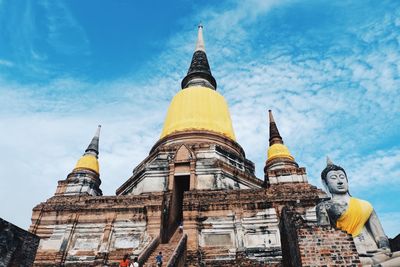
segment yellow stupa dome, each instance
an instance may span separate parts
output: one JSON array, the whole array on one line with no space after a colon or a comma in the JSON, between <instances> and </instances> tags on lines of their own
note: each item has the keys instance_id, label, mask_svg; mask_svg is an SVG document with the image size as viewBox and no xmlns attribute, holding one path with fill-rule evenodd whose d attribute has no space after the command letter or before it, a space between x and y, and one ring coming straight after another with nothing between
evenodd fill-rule
<instances>
[{"instance_id":1,"label":"yellow stupa dome","mask_svg":"<svg viewBox=\"0 0 400 267\"><path fill-rule=\"evenodd\" d=\"M235 141L235 137L228 107L224 97L214 90L206 87L196 86L183 89L175 95L169 107L163 129L161 134L161 138L173 133L190 130L205 130L215 132L223 135Z\"/></svg>"},{"instance_id":2,"label":"yellow stupa dome","mask_svg":"<svg viewBox=\"0 0 400 267\"><path fill-rule=\"evenodd\" d=\"M95 155L89 154L85 154L79 159L74 169L74 170L81 169L88 169L93 171L99 174L99 164L97 159Z\"/></svg>"},{"instance_id":3,"label":"yellow stupa dome","mask_svg":"<svg viewBox=\"0 0 400 267\"><path fill-rule=\"evenodd\" d=\"M284 144L277 143L272 145L271 145L268 150L268 160L271 160L277 158L287 158L291 160L295 160L294 159L289 150Z\"/></svg>"}]
</instances>

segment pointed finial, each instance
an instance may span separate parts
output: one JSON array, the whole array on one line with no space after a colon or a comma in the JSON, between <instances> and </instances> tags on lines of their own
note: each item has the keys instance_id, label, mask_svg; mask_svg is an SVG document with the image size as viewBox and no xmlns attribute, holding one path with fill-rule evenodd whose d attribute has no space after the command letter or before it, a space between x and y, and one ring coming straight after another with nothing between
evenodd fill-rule
<instances>
[{"instance_id":1,"label":"pointed finial","mask_svg":"<svg viewBox=\"0 0 400 267\"><path fill-rule=\"evenodd\" d=\"M203 31L202 33L203 27L203 26L200 21L198 28L198 36L196 44L195 51L201 51L205 52L205 46L203 36Z\"/></svg>"},{"instance_id":2,"label":"pointed finial","mask_svg":"<svg viewBox=\"0 0 400 267\"><path fill-rule=\"evenodd\" d=\"M212 75L205 50L203 35L203 28L202 24L199 24L198 29L198 36L195 49L189 69L186 76L183 79L181 83L181 88L183 89L188 88L193 86L206 87L211 89L216 90L217 86L216 80Z\"/></svg>"},{"instance_id":3,"label":"pointed finial","mask_svg":"<svg viewBox=\"0 0 400 267\"><path fill-rule=\"evenodd\" d=\"M326 158L326 162L327 166L331 165L335 165L334 164L330 158L329 157L328 155Z\"/></svg>"},{"instance_id":4,"label":"pointed finial","mask_svg":"<svg viewBox=\"0 0 400 267\"><path fill-rule=\"evenodd\" d=\"M278 143L281 144L283 144L283 140L281 136L280 135L271 110L268 110L269 114L269 120L270 132L269 145L271 146Z\"/></svg>"},{"instance_id":5,"label":"pointed finial","mask_svg":"<svg viewBox=\"0 0 400 267\"><path fill-rule=\"evenodd\" d=\"M89 145L87 149L86 149L84 154L91 154L97 157L99 153L99 141L101 125L98 125L98 127L92 140Z\"/></svg>"},{"instance_id":6,"label":"pointed finial","mask_svg":"<svg viewBox=\"0 0 400 267\"><path fill-rule=\"evenodd\" d=\"M96 135L94 136L99 138L100 134L101 125L98 125L98 127L95 134Z\"/></svg>"},{"instance_id":7,"label":"pointed finial","mask_svg":"<svg viewBox=\"0 0 400 267\"><path fill-rule=\"evenodd\" d=\"M269 109L268 111L269 115L269 120L271 124L271 122L275 123L274 116L273 118L272 110Z\"/></svg>"}]
</instances>

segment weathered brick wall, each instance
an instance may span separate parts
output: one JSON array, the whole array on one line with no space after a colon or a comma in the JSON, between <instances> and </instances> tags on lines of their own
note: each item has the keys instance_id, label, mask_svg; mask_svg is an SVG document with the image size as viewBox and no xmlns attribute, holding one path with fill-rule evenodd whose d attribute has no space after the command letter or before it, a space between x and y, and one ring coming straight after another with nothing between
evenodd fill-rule
<instances>
[{"instance_id":1,"label":"weathered brick wall","mask_svg":"<svg viewBox=\"0 0 400 267\"><path fill-rule=\"evenodd\" d=\"M330 264L353 266L361 265L352 237L344 232L331 228L323 228L315 225L307 228L298 229L299 243L299 247L303 266L320 266Z\"/></svg>"},{"instance_id":2,"label":"weathered brick wall","mask_svg":"<svg viewBox=\"0 0 400 267\"><path fill-rule=\"evenodd\" d=\"M132 225L137 233L145 233L137 224L145 222L147 234L153 238L159 235L160 227L167 227L162 222L162 214L169 205L163 202L170 199L171 193L158 192L153 194L114 196L59 196L53 197L33 209L31 232L36 234L42 238L42 244L37 253L35 265L40 266L47 266L54 263L75 266L86 266L106 264L111 265L118 262L126 253L132 253L132 248L128 247L117 248L112 238L118 230L121 237L125 228L127 237L133 231L128 229L127 224ZM236 266L236 262L243 266L251 266L280 265L282 257L280 249L276 250L246 249L243 255L232 255L225 260L229 248L222 246L220 251L214 247L203 246L204 250L199 255L200 245L199 231L207 227L212 228L211 222L205 222L209 217L224 218L234 214L238 219L245 218L272 220L272 215L265 214L266 210L274 209L276 213L274 216L280 217L281 208L286 205L294 207L300 212L304 212L317 204L323 192L315 187L305 183L273 185L267 189L189 191L184 193L183 207L184 229L188 235L187 252L188 265L199 266L203 260L209 266ZM99 246L84 250L76 246L78 238L82 240L86 238L89 242L98 242ZM258 212L263 212L265 218L259 218ZM142 245L133 252L138 253ZM92 238L94 232L97 239ZM231 242L237 242L233 237Z\"/></svg>"},{"instance_id":3,"label":"weathered brick wall","mask_svg":"<svg viewBox=\"0 0 400 267\"><path fill-rule=\"evenodd\" d=\"M151 239L159 235L163 193L155 193L150 195L130 196L56 196L39 205L33 209L31 232L37 235L43 240L37 252L34 266L64 265L69 266L102 266L106 264L110 266L118 266L118 262L122 259L125 254L139 254ZM125 242L132 242L139 239L139 244L134 247L124 246ZM82 244L95 244L95 246L86 249L78 246ZM122 246L116 246L118 240L122 240ZM128 239L137 233L135 240Z\"/></svg>"},{"instance_id":4,"label":"weathered brick wall","mask_svg":"<svg viewBox=\"0 0 400 267\"><path fill-rule=\"evenodd\" d=\"M186 265L190 267L200 266L201 267L209 266L218 267L230 267L234 266L249 267L262 267L266 266L273 267L278 267L282 266L281 262L262 262L255 260L249 259L246 254L247 253L241 252L237 252L235 258L231 260L225 259L227 260L199 260L197 254L196 256L192 253L188 253L186 259Z\"/></svg>"},{"instance_id":5,"label":"weathered brick wall","mask_svg":"<svg viewBox=\"0 0 400 267\"><path fill-rule=\"evenodd\" d=\"M282 257L280 246L274 249L265 247L249 248L245 246L237 248L235 243L234 248L239 252L235 255L232 255L232 247L225 246L217 244L214 246L210 244L205 244L201 234L204 229L212 229L216 232L220 229L212 225L214 221L209 218L219 218L218 222L219 226L226 222L222 219L227 217L227 214L234 215L236 221L241 221L244 217L248 222L250 218L257 218L257 220L266 220L265 229L271 232L277 226L273 220L273 216L266 215L262 218L257 217L259 212L264 212L271 209L275 210L276 214L279 220L282 207L286 205L293 206L299 211L304 212L317 204L323 192L315 187L305 183L273 185L267 189L225 190L214 191L216 190L193 191L185 192L184 205L183 204L185 229L189 236L188 241L188 246L187 263L191 266L202 266L203 263L207 266L278 266L282 265ZM241 236L236 231L232 240L239 245L241 241L245 242L245 234ZM245 226L236 223L234 227L239 227L245 233ZM240 255L239 251L243 251L245 253ZM260 230L259 237L263 238ZM228 220L225 225L229 225Z\"/></svg>"},{"instance_id":6,"label":"weathered brick wall","mask_svg":"<svg viewBox=\"0 0 400 267\"><path fill-rule=\"evenodd\" d=\"M0 266L31 266L33 263L39 243L39 237L24 230L0 218Z\"/></svg>"},{"instance_id":7,"label":"weathered brick wall","mask_svg":"<svg viewBox=\"0 0 400 267\"><path fill-rule=\"evenodd\" d=\"M284 266L301 266L301 257L298 242L297 230L296 226L293 222L294 218L293 219L294 214L288 211L286 207L282 211L280 224L281 244L283 259L282 257L282 262Z\"/></svg>"},{"instance_id":8,"label":"weathered brick wall","mask_svg":"<svg viewBox=\"0 0 400 267\"><path fill-rule=\"evenodd\" d=\"M351 236L343 231L337 230L331 227L323 227L319 226L314 223L308 223L304 221L300 215L285 208L282 213L281 224L282 245L284 266L361 266L357 251L355 245Z\"/></svg>"}]
</instances>

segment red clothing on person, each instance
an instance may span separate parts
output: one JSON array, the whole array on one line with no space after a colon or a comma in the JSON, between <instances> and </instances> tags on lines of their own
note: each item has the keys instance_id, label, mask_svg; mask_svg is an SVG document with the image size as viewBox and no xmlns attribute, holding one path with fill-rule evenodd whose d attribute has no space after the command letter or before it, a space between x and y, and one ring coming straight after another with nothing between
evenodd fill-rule
<instances>
[{"instance_id":1,"label":"red clothing on person","mask_svg":"<svg viewBox=\"0 0 400 267\"><path fill-rule=\"evenodd\" d=\"M118 266L123 267L128 267L130 262L127 258L126 260L122 260L120 261L120 265Z\"/></svg>"}]
</instances>

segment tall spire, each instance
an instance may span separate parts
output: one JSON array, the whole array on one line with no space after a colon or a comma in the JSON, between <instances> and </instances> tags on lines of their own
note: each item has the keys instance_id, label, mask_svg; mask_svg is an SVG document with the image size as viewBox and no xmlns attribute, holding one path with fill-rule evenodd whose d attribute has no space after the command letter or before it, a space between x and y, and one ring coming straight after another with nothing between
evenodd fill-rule
<instances>
[{"instance_id":1,"label":"tall spire","mask_svg":"<svg viewBox=\"0 0 400 267\"><path fill-rule=\"evenodd\" d=\"M184 89L193 86L198 86L207 87L216 90L217 86L215 79L212 75L206 54L203 36L203 26L199 23L198 30L198 37L195 49L189 69L187 74L182 81L181 85L182 89Z\"/></svg>"},{"instance_id":2,"label":"tall spire","mask_svg":"<svg viewBox=\"0 0 400 267\"><path fill-rule=\"evenodd\" d=\"M271 110L268 110L269 114L270 128L270 134L269 143L268 154L268 158L267 162L270 162L272 160L276 161L276 159L285 159L286 162L289 158L289 160L294 162L294 159L287 147L285 146L282 138L280 135L273 116Z\"/></svg>"},{"instance_id":3,"label":"tall spire","mask_svg":"<svg viewBox=\"0 0 400 267\"><path fill-rule=\"evenodd\" d=\"M102 195L102 192L100 188L101 181L100 178L100 174L98 158L99 150L99 140L101 125L98 125L96 132L85 152L80 158L77 162L74 168L65 180L59 181L59 184L57 188L56 195L90 195L95 196Z\"/></svg>"},{"instance_id":4,"label":"tall spire","mask_svg":"<svg viewBox=\"0 0 400 267\"><path fill-rule=\"evenodd\" d=\"M281 136L280 135L271 110L268 110L269 114L269 116L270 126L269 124L270 132L269 145L271 146L274 144L283 144L283 140Z\"/></svg>"},{"instance_id":5,"label":"tall spire","mask_svg":"<svg viewBox=\"0 0 400 267\"><path fill-rule=\"evenodd\" d=\"M290 183L307 182L306 172L304 168L300 168L291 154L288 148L284 143L282 138L279 132L276 124L271 110L268 110L269 116L269 132L270 130L269 144L266 163L264 168L265 186L269 186L273 184Z\"/></svg>"},{"instance_id":6,"label":"tall spire","mask_svg":"<svg viewBox=\"0 0 400 267\"><path fill-rule=\"evenodd\" d=\"M97 159L99 152L99 140L101 125L98 125L98 127L94 136L88 147L85 151L85 154L83 155L90 154L94 155Z\"/></svg>"},{"instance_id":7,"label":"tall spire","mask_svg":"<svg viewBox=\"0 0 400 267\"><path fill-rule=\"evenodd\" d=\"M203 36L203 27L201 23L200 23L198 27L198 36L196 44L195 51L201 51L206 52L205 50L205 46Z\"/></svg>"}]
</instances>

